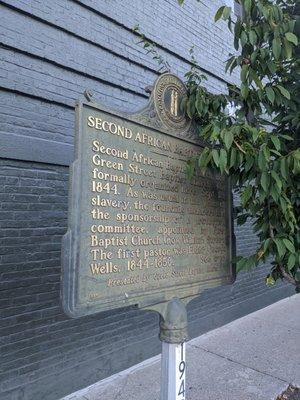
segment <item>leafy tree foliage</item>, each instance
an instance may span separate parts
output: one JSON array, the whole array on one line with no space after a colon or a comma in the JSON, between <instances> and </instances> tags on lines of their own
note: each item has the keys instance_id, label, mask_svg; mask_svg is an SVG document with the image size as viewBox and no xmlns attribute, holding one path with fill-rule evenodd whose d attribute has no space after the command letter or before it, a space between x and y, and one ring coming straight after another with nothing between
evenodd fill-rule
<instances>
[{"instance_id":1,"label":"leafy tree foliage","mask_svg":"<svg viewBox=\"0 0 300 400\"><path fill-rule=\"evenodd\" d=\"M190 174L198 167L203 170L210 168L230 177L234 190L240 194L240 204L237 210L237 223L243 225L249 220L253 223L253 227L259 239L259 244L254 254L248 257L237 257L237 270L254 267L271 259L272 268L265 281L271 285L281 278L293 284L300 292L300 150L299 146L300 132L300 61L299 57L300 11L300 0L240 0L243 10L243 16L236 18L229 7L223 5L216 13L215 20L224 19L233 34L235 53L230 55L225 68L231 72L237 68L240 73L240 85L229 85L228 95L216 95L209 93L202 83L204 77L199 74L195 59L193 68L186 74L188 93L183 104L188 116L194 120L200 135L207 144L200 156L189 163L188 169ZM229 115L225 108L228 103L233 104L235 109L234 115Z\"/></svg>"}]
</instances>

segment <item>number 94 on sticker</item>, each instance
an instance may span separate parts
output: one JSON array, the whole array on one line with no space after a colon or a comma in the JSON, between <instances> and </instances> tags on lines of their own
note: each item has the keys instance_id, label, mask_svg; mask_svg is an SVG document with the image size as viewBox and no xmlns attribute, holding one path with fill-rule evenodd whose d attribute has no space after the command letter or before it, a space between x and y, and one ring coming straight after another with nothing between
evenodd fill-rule
<instances>
[{"instance_id":1,"label":"number 94 on sticker","mask_svg":"<svg viewBox=\"0 0 300 400\"><path fill-rule=\"evenodd\" d=\"M185 400L186 392L186 381L185 377L186 371L185 350L185 343L181 343L181 344L177 346L176 353L176 400Z\"/></svg>"}]
</instances>

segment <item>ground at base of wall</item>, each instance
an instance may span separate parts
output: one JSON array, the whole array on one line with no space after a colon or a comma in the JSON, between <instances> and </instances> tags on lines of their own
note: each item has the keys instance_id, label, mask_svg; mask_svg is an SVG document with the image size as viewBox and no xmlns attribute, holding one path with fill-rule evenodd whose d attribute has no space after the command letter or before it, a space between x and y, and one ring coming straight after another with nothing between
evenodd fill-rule
<instances>
[{"instance_id":1,"label":"ground at base of wall","mask_svg":"<svg viewBox=\"0 0 300 400\"><path fill-rule=\"evenodd\" d=\"M276 400L300 400L300 388L297 388L290 385L285 392L278 396Z\"/></svg>"},{"instance_id":2,"label":"ground at base of wall","mask_svg":"<svg viewBox=\"0 0 300 400\"><path fill-rule=\"evenodd\" d=\"M186 387L188 400L299 400L299 392L291 388L300 387L299 357L300 345L298 338L300 327L300 315L298 311L300 304L300 295L294 295L200 336L188 342L186 346L187 350L186 358L187 364ZM60 400L114 400L118 399L143 400L160 400L160 362L159 357L155 357L145 365L141 365L106 379L78 392L68 396Z\"/></svg>"}]
</instances>

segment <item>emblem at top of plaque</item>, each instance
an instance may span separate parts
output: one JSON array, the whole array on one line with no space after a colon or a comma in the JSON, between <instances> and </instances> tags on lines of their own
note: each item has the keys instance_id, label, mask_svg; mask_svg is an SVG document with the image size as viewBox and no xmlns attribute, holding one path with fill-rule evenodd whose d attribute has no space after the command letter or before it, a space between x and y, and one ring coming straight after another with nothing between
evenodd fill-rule
<instances>
[{"instance_id":1,"label":"emblem at top of plaque","mask_svg":"<svg viewBox=\"0 0 300 400\"><path fill-rule=\"evenodd\" d=\"M162 124L167 128L180 132L186 131L190 128L191 120L187 118L181 107L181 103L183 98L186 93L186 88L183 82L176 76L170 73L165 73L158 78L155 84L154 89L152 94L154 102L154 106L158 117Z\"/></svg>"}]
</instances>

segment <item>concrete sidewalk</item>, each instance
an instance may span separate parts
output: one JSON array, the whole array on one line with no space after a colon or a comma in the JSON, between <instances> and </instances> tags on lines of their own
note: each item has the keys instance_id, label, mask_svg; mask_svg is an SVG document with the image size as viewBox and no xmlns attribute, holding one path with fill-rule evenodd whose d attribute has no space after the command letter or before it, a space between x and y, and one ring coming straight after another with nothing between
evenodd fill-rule
<instances>
[{"instance_id":1,"label":"concrete sidewalk","mask_svg":"<svg viewBox=\"0 0 300 400\"><path fill-rule=\"evenodd\" d=\"M289 384L300 387L300 294L285 299L190 341L187 346L187 385L188 389L187 400L273 400L286 389ZM160 357L155 357L147 361L67 397L63 400L159 400L160 382Z\"/></svg>"}]
</instances>

